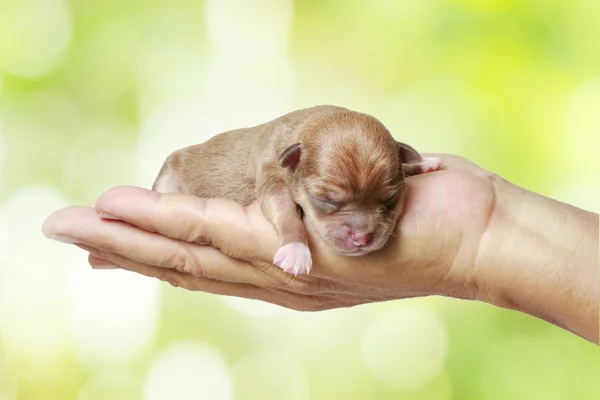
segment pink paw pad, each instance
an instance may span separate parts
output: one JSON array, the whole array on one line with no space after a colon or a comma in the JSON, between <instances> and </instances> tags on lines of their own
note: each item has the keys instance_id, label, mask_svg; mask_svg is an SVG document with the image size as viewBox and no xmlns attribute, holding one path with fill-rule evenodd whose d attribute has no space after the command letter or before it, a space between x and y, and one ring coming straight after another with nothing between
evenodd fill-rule
<instances>
[{"instance_id":1,"label":"pink paw pad","mask_svg":"<svg viewBox=\"0 0 600 400\"><path fill-rule=\"evenodd\" d=\"M427 173L439 170L441 167L442 161L440 158L434 157L424 157L420 165L421 171L423 173Z\"/></svg>"},{"instance_id":2,"label":"pink paw pad","mask_svg":"<svg viewBox=\"0 0 600 400\"><path fill-rule=\"evenodd\" d=\"M310 272L312 265L312 260L309 248L303 243L298 242L287 244L279 248L274 257L273 263L281 268L286 272L296 275L301 274L307 274Z\"/></svg>"}]
</instances>

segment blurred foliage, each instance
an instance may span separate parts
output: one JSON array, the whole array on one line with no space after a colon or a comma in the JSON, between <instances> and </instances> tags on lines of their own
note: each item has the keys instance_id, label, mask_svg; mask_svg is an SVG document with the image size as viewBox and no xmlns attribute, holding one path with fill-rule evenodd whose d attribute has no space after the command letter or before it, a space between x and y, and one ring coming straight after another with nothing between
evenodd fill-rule
<instances>
[{"instance_id":1,"label":"blurred foliage","mask_svg":"<svg viewBox=\"0 0 600 400\"><path fill-rule=\"evenodd\" d=\"M77 251L46 243L39 231L42 218L55 208L69 204L91 204L105 189L118 184L149 186L165 156L176 148L203 141L222 130L259 123L291 110L317 104L337 104L376 115L400 138L422 151L457 153L529 189L600 213L600 45L600 3L596 0L551 1L537 0L301 0L123 1L109 0L0 0L0 399L228 399L233 395L240 399L589 399L600 398L600 351L585 341L536 319L483 304L437 298L417 299L311 314L289 312L259 304L187 292L112 271L93 274Z\"/></svg>"}]
</instances>

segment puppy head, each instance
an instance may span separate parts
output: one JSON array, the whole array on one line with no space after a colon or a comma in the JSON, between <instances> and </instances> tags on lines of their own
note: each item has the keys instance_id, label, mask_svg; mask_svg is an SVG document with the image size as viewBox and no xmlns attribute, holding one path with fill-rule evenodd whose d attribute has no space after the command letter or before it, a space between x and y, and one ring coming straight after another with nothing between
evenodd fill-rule
<instances>
[{"instance_id":1,"label":"puppy head","mask_svg":"<svg viewBox=\"0 0 600 400\"><path fill-rule=\"evenodd\" d=\"M421 160L420 154L409 146L395 141L387 129L376 118L363 114L349 111L339 113L324 120L318 120L304 126L299 142L282 151L279 161L281 166L289 170L294 198L305 214L305 222L311 225L321 238L338 253L350 256L360 256L384 247L394 233L398 218L401 213L404 196L404 175L401 168L401 163L413 162Z\"/></svg>"}]
</instances>

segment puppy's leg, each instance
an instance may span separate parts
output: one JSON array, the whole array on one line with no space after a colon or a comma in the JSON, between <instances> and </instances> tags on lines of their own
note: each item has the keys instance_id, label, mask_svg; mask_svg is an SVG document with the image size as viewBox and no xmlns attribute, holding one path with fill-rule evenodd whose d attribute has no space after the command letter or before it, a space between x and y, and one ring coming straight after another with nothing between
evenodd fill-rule
<instances>
[{"instance_id":1,"label":"puppy's leg","mask_svg":"<svg viewBox=\"0 0 600 400\"><path fill-rule=\"evenodd\" d=\"M273 263L287 272L296 275L309 273L312 266L312 261L305 227L291 194L281 178L274 175L264 177L258 192L262 210L265 215L277 232L280 239L280 247L274 256Z\"/></svg>"},{"instance_id":2,"label":"puppy's leg","mask_svg":"<svg viewBox=\"0 0 600 400\"><path fill-rule=\"evenodd\" d=\"M442 162L440 158L436 157L424 157L420 162L416 163L403 163L402 166L405 176L411 176L431 172L435 171L440 169Z\"/></svg>"}]
</instances>

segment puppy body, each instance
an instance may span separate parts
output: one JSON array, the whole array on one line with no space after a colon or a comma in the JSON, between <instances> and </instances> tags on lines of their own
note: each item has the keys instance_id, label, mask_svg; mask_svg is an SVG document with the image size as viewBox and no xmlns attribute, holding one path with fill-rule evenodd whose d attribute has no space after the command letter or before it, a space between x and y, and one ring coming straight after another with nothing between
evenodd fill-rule
<instances>
[{"instance_id":1,"label":"puppy body","mask_svg":"<svg viewBox=\"0 0 600 400\"><path fill-rule=\"evenodd\" d=\"M282 245L274 256L274 263L290 273L309 273L312 264L303 217L298 210L299 205L307 223L311 223L320 237L338 253L350 256L358 256L382 248L392 235L401 211L404 194L404 177L437 169L440 159L422 159L418 152L406 144L396 142L381 122L371 116L335 106L317 106L295 111L261 125L222 133L203 143L175 151L167 158L153 186L154 191L170 193L182 193L208 198L225 198L247 205L259 198L264 214L277 231Z\"/></svg>"}]
</instances>

